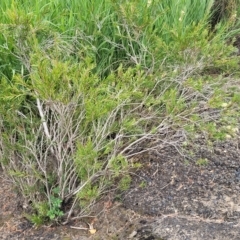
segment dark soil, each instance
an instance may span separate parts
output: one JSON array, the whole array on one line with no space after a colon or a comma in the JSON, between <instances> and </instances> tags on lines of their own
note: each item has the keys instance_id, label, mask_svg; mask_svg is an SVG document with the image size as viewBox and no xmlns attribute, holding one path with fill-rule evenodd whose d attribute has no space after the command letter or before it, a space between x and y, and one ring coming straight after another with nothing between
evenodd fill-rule
<instances>
[{"instance_id":1,"label":"dark soil","mask_svg":"<svg viewBox=\"0 0 240 240\"><path fill-rule=\"evenodd\" d=\"M134 179L134 183L130 191L124 197L124 202L125 206L143 214L154 216L158 216L170 214L181 214L190 216L199 217L204 219L221 220L232 222L238 221L240 214L240 200L239 196L240 184L240 151L238 148L238 142L228 142L216 144L211 151L202 146L196 156L191 160L183 156L179 155L177 151L173 148L164 148L161 154L152 154L145 156L144 161L145 167L139 171ZM196 162L200 159L207 159L207 163L200 166ZM142 185L146 187L138 187Z\"/></svg>"},{"instance_id":2,"label":"dark soil","mask_svg":"<svg viewBox=\"0 0 240 240\"><path fill-rule=\"evenodd\" d=\"M124 206L145 215L155 217L156 222L151 224L152 228L151 232L154 233L155 239L183 239L240 239L239 219L240 213L240 161L239 138L228 142L216 143L210 150L198 140L198 150L194 157L182 156L172 147L164 148L161 153L146 155L144 158L145 167L136 174L132 188L124 195ZM200 167L196 162L200 159L207 159L207 163Z\"/></svg>"}]
</instances>

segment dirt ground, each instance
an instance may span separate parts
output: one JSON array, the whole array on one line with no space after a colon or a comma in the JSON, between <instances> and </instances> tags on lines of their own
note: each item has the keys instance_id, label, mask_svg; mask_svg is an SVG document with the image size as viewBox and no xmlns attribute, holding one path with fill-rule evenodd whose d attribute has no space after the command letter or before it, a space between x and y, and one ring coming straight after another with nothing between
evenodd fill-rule
<instances>
[{"instance_id":1,"label":"dirt ground","mask_svg":"<svg viewBox=\"0 0 240 240\"><path fill-rule=\"evenodd\" d=\"M133 180L130 189L122 195L110 194L104 198L97 204L94 217L76 221L64 226L46 226L39 228L34 228L22 215L23 204L20 197L15 194L10 183L4 177L0 178L0 239L26 239L73 240L78 239L85 240L89 239L116 240L126 239L141 240L199 240L208 239L235 240L240 239L240 153L239 146L240 142L240 137L233 140L216 143L210 150L201 139L196 143L197 147L195 155L189 158L188 151L181 155L174 147L166 147L156 152L149 153L141 156L140 160L144 167L133 173ZM87 230L74 229L71 227L80 228L88 228L88 223L92 223L96 233L92 234ZM198 159L208 159L199 165Z\"/></svg>"},{"instance_id":2,"label":"dirt ground","mask_svg":"<svg viewBox=\"0 0 240 240\"><path fill-rule=\"evenodd\" d=\"M130 191L125 194L123 203L126 207L135 211L152 217L155 216L151 232L156 239L240 239L240 196L240 160L239 139L215 144L210 151L204 144L199 141L198 150L194 157L189 159L185 156L181 156L173 147L162 149L162 153L156 155L152 154L145 158L146 167L141 170L135 178L135 181ZM207 163L200 166L197 163L199 159L207 159ZM146 182L146 186L141 188L139 185L144 185L140 182Z\"/></svg>"}]
</instances>

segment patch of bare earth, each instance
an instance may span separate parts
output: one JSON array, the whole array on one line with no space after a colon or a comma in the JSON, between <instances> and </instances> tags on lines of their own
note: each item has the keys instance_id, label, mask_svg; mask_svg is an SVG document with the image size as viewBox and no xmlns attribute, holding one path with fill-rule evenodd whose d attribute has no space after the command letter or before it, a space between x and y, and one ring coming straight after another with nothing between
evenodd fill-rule
<instances>
[{"instance_id":1,"label":"patch of bare earth","mask_svg":"<svg viewBox=\"0 0 240 240\"><path fill-rule=\"evenodd\" d=\"M184 157L173 147L167 147L156 152L149 153L141 156L140 160L143 164L143 168L134 173L131 187L128 191L114 199L115 194L109 194L99 201L92 214L95 217L87 217L80 220L76 220L64 226L47 226L36 228L22 216L22 199L14 193L10 183L4 177L0 178L0 239L60 239L64 240L87 239L110 239L157 240L173 240L228 239L235 240L240 239L240 153L239 145L240 138L226 142L216 143L210 151L200 139L197 143L198 150L194 157L188 158L187 153ZM201 166L196 164L197 159L208 159L208 164ZM88 223L92 223L96 233L92 234L87 230ZM87 228L85 230L78 228Z\"/></svg>"},{"instance_id":2,"label":"patch of bare earth","mask_svg":"<svg viewBox=\"0 0 240 240\"><path fill-rule=\"evenodd\" d=\"M199 141L197 155L191 159L186 156L181 156L174 147L164 148L159 154L153 153L145 156L144 161L145 167L137 173L134 179L134 183L130 190L124 196L124 205L129 208L144 215L155 216L156 223L151 224L153 236L159 237L162 239L240 239L240 159L239 139L220 143L216 143L211 150ZM197 159L207 159L208 163L202 166L196 165Z\"/></svg>"}]
</instances>

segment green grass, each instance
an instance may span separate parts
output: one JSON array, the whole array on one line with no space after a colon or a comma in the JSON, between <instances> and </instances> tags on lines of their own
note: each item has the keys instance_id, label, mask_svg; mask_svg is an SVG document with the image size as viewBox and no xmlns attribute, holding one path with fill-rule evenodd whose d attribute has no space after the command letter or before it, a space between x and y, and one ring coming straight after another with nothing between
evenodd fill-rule
<instances>
[{"instance_id":1,"label":"green grass","mask_svg":"<svg viewBox=\"0 0 240 240\"><path fill-rule=\"evenodd\" d=\"M58 34L62 38L68 41L73 41L74 47L72 55L77 57L75 51L80 50L83 55L87 54L96 65L95 71L101 75L105 76L112 70L116 70L121 63L126 67L139 65L149 70L159 69L163 59L172 64L183 61L183 52L191 49L197 57L204 48L206 52L212 50L206 45L210 38L208 30L209 21L213 1L202 1L200 3L192 3L191 1L181 0L176 6L176 1L152 1L148 4L149 1L106 1L102 2L82 1L61 1L57 0L47 1L41 1L3 1L2 8L1 20L3 31L7 28L15 33L14 35L23 38L18 40L26 41L27 36L34 34L39 44L46 44L46 40L54 39ZM11 49L14 39L8 39L8 47ZM6 38L2 36L1 41L2 43L6 42ZM16 59L13 64L16 68ZM223 26L219 31L225 28Z\"/></svg>"},{"instance_id":2,"label":"green grass","mask_svg":"<svg viewBox=\"0 0 240 240\"><path fill-rule=\"evenodd\" d=\"M220 13L222 17L213 27L211 19L214 14L214 1L169 0L165 1L139 1L107 0L102 2L86 1L62 1L58 0L44 1L12 1L3 0L1 4L0 27L0 161L3 168L25 198L31 203L32 211L28 217L36 224L42 224L48 221L69 221L73 210L78 209L78 218L90 211L90 207L107 189L115 187L125 191L130 185L132 179L128 169L138 168L140 164L134 161L135 156L143 152L157 150L160 144L179 144L174 137L179 131L186 142L191 142L201 134L209 141L219 141L236 136L239 113L239 59L232 44L239 31L239 8L238 1L229 1L226 10ZM204 113L204 109L217 111L216 118ZM68 209L64 206L69 203Z\"/></svg>"}]
</instances>

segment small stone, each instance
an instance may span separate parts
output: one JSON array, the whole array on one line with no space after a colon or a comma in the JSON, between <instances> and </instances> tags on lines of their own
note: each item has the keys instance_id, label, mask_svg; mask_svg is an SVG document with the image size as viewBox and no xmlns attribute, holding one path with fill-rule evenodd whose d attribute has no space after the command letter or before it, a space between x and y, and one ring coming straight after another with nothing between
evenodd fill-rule
<instances>
[{"instance_id":1,"label":"small stone","mask_svg":"<svg viewBox=\"0 0 240 240\"><path fill-rule=\"evenodd\" d=\"M137 231L133 231L129 236L128 238L130 239L137 235Z\"/></svg>"}]
</instances>

